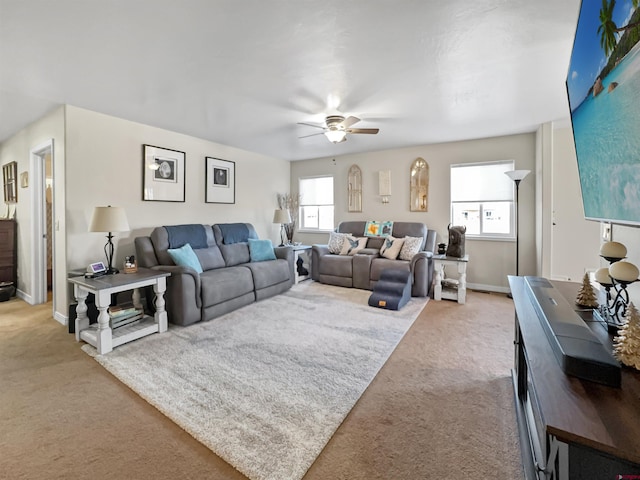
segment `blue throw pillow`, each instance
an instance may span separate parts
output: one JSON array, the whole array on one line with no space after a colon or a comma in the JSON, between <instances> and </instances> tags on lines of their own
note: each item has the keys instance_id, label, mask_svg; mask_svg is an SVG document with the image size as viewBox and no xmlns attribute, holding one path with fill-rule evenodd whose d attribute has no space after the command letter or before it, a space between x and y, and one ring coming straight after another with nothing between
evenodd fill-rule
<instances>
[{"instance_id":1,"label":"blue throw pillow","mask_svg":"<svg viewBox=\"0 0 640 480\"><path fill-rule=\"evenodd\" d=\"M189 243L188 243L179 248L173 249L168 249L167 251L176 265L180 266L193 268L198 274L204 272L197 256Z\"/></svg>"},{"instance_id":2,"label":"blue throw pillow","mask_svg":"<svg viewBox=\"0 0 640 480\"><path fill-rule=\"evenodd\" d=\"M271 240L267 239L264 240L248 239L248 243L250 252L251 262L257 262L271 260L276 260L276 258Z\"/></svg>"}]
</instances>

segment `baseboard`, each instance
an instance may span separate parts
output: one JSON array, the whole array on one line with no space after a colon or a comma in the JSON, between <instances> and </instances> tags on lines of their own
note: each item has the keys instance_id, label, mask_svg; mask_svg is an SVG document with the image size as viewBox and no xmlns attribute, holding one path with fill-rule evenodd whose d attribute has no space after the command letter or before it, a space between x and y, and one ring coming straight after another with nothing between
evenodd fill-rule
<instances>
[{"instance_id":1,"label":"baseboard","mask_svg":"<svg viewBox=\"0 0 640 480\"><path fill-rule=\"evenodd\" d=\"M499 293L503 293L505 294L510 292L510 289L508 287L504 287L493 285L481 284L471 283L467 283L467 289L470 290L485 292Z\"/></svg>"},{"instance_id":2,"label":"baseboard","mask_svg":"<svg viewBox=\"0 0 640 480\"><path fill-rule=\"evenodd\" d=\"M33 298L22 290L16 289L16 297L20 298L21 299L30 305L33 305Z\"/></svg>"},{"instance_id":3,"label":"baseboard","mask_svg":"<svg viewBox=\"0 0 640 480\"><path fill-rule=\"evenodd\" d=\"M61 313L56 311L57 312L54 312L53 318L61 324L61 325L66 326L68 325L68 317Z\"/></svg>"}]
</instances>

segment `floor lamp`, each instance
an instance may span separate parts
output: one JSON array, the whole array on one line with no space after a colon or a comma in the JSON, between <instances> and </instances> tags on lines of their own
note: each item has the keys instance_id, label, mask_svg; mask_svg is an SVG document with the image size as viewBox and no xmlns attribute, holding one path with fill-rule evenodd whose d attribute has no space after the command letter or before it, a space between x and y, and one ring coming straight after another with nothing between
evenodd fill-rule
<instances>
[{"instance_id":1,"label":"floor lamp","mask_svg":"<svg viewBox=\"0 0 640 480\"><path fill-rule=\"evenodd\" d=\"M516 170L505 172L505 174L515 182L516 190L516 276L519 276L519 187L520 183L530 172L530 170ZM508 294L509 298L511 298L511 294Z\"/></svg>"}]
</instances>

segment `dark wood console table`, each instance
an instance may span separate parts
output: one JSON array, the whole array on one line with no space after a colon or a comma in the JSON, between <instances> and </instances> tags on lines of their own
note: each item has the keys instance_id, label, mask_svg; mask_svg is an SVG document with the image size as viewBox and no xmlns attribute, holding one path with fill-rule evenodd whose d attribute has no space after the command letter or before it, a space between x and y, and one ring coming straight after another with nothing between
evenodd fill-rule
<instances>
[{"instance_id":1,"label":"dark wood console table","mask_svg":"<svg viewBox=\"0 0 640 480\"><path fill-rule=\"evenodd\" d=\"M523 463L527 480L534 479L566 480L570 479L601 480L624 478L640 478L640 372L623 367L621 388L610 387L569 376L564 373L556 359L529 297L522 277L508 276L515 307L515 367L512 373ZM611 340L604 326L593 319L589 311L577 311L582 318L606 345L611 346ZM579 287L578 283L551 282L572 305Z\"/></svg>"}]
</instances>

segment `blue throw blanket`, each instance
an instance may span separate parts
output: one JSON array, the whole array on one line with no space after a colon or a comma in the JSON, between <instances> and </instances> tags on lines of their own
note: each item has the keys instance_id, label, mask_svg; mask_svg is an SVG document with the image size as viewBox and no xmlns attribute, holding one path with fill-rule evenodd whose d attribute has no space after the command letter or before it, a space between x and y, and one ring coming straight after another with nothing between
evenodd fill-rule
<instances>
[{"instance_id":1,"label":"blue throw blanket","mask_svg":"<svg viewBox=\"0 0 640 480\"><path fill-rule=\"evenodd\" d=\"M230 223L228 224L217 224L220 229L223 236L223 244L232 244L242 242L247 242L249 238L257 239L257 236L251 232L246 223Z\"/></svg>"},{"instance_id":2,"label":"blue throw blanket","mask_svg":"<svg viewBox=\"0 0 640 480\"><path fill-rule=\"evenodd\" d=\"M186 225L164 226L167 231L168 235L169 248L179 248L189 243L193 249L207 248L207 239L206 232L202 224L184 224Z\"/></svg>"}]
</instances>

